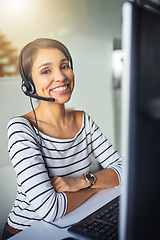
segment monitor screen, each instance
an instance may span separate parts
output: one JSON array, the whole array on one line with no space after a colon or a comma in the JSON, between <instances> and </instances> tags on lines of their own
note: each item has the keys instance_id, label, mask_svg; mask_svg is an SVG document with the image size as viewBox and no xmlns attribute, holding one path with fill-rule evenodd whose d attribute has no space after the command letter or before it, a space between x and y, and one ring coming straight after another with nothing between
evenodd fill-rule
<instances>
[{"instance_id":1,"label":"monitor screen","mask_svg":"<svg viewBox=\"0 0 160 240\"><path fill-rule=\"evenodd\" d=\"M123 3L122 14L122 43L124 62L124 72L122 82L122 136L121 140L122 144L122 155L124 159L124 175L122 191L122 196L120 216L120 239L125 240L156 239L159 234L160 198L160 110L160 11L158 5L138 5L130 1Z\"/></svg>"}]
</instances>

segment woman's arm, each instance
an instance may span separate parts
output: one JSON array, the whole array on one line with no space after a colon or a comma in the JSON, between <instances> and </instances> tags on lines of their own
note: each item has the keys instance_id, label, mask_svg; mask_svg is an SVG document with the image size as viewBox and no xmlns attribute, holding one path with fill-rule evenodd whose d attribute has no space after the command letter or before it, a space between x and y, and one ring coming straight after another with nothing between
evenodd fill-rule
<instances>
[{"instance_id":1,"label":"woman's arm","mask_svg":"<svg viewBox=\"0 0 160 240\"><path fill-rule=\"evenodd\" d=\"M52 178L51 183L55 190L55 191L60 192L76 192L82 189L84 189L88 187L90 185L88 181L83 176L76 178L69 178L59 177L55 176L57 177ZM117 174L114 170L109 168L110 169L105 169L97 172L95 173L94 174L96 178L96 182L92 187L92 189L102 189L114 187L119 185L119 179Z\"/></svg>"},{"instance_id":2,"label":"woman's arm","mask_svg":"<svg viewBox=\"0 0 160 240\"><path fill-rule=\"evenodd\" d=\"M67 207L66 214L72 211L78 207L91 197L91 196L105 188L109 188L120 185L119 184L119 179L117 173L112 169L104 169L104 170L96 172L94 175L96 176L96 183L90 189L86 189L89 185L88 181L85 180L84 176L83 176L76 178L71 178L57 177L52 178L51 183L55 190L56 191L60 193L61 192L65 192L65 193L67 197Z\"/></svg>"},{"instance_id":3,"label":"woman's arm","mask_svg":"<svg viewBox=\"0 0 160 240\"><path fill-rule=\"evenodd\" d=\"M94 174L96 177L96 181L95 186L94 184L92 188L111 188L119 185L120 184L118 174L113 169L109 168L107 169L105 169L101 171L99 171Z\"/></svg>"},{"instance_id":4,"label":"woman's arm","mask_svg":"<svg viewBox=\"0 0 160 240\"><path fill-rule=\"evenodd\" d=\"M61 193L55 192L53 187L51 184L44 162L43 158L37 143L37 136L30 124L26 119L17 117L11 120L8 125L8 148L13 167L15 170L17 176L19 196L20 196L20 202L23 195L23 201L27 208L30 212L30 216L38 220L42 219L48 222L50 222L61 217L65 214L67 207L67 196L63 192ZM22 216L26 216L26 211L22 209L21 214Z\"/></svg>"},{"instance_id":5,"label":"woman's arm","mask_svg":"<svg viewBox=\"0 0 160 240\"><path fill-rule=\"evenodd\" d=\"M65 192L65 193L67 197L67 209L65 214L66 214L72 211L78 207L91 197L93 195L103 189L96 189L92 189L90 190L84 189L77 192Z\"/></svg>"}]
</instances>

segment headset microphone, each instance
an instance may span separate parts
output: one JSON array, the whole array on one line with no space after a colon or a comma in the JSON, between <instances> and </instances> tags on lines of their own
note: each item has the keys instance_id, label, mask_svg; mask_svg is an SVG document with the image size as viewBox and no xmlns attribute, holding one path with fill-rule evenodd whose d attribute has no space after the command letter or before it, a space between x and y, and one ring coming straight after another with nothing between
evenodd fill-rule
<instances>
[{"instance_id":1,"label":"headset microphone","mask_svg":"<svg viewBox=\"0 0 160 240\"><path fill-rule=\"evenodd\" d=\"M52 102L56 101L55 100L54 98L47 98L35 95L28 92L24 93L28 96L29 96L38 100L42 100Z\"/></svg>"},{"instance_id":2,"label":"headset microphone","mask_svg":"<svg viewBox=\"0 0 160 240\"><path fill-rule=\"evenodd\" d=\"M24 73L24 71L22 65L22 56L20 55L19 67L21 76L22 78L22 83L21 88L25 95L26 95L30 97L34 98L38 100L41 100L50 102L54 102L56 100L53 98L48 98L36 95L36 90L33 82L32 79L28 79L28 81Z\"/></svg>"},{"instance_id":3,"label":"headset microphone","mask_svg":"<svg viewBox=\"0 0 160 240\"><path fill-rule=\"evenodd\" d=\"M49 98L38 96L36 93L36 91L34 83L31 78L26 76L23 68L22 59L23 52L21 51L19 59L19 66L20 74L22 78L22 83L21 88L25 95L29 96L36 99L41 100L52 102L56 101L55 100L54 98ZM52 40L52 44L55 45L55 48L59 49L66 57L70 63L72 71L73 69L73 64L71 56L67 48L61 43L55 40Z\"/></svg>"},{"instance_id":4,"label":"headset microphone","mask_svg":"<svg viewBox=\"0 0 160 240\"><path fill-rule=\"evenodd\" d=\"M55 100L54 98L47 98L43 97L33 94L27 90L26 85L24 84L22 84L22 88L21 86L23 93L24 91L25 95L29 96L36 99L41 100L52 102L56 101Z\"/></svg>"}]
</instances>

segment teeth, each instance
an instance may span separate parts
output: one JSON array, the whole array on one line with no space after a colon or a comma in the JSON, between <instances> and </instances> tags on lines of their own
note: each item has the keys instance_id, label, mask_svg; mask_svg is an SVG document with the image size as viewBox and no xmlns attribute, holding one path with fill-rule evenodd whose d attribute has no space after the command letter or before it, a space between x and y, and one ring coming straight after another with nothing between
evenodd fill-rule
<instances>
[{"instance_id":1,"label":"teeth","mask_svg":"<svg viewBox=\"0 0 160 240\"><path fill-rule=\"evenodd\" d=\"M56 88L51 91L57 92L60 91L63 91L67 89L67 85L64 85L66 86Z\"/></svg>"}]
</instances>

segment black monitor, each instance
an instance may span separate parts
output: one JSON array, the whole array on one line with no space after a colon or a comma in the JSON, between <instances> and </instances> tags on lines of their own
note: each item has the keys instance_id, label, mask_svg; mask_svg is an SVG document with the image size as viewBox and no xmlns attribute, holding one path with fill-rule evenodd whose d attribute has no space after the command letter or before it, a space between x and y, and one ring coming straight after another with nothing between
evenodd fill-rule
<instances>
[{"instance_id":1,"label":"black monitor","mask_svg":"<svg viewBox=\"0 0 160 240\"><path fill-rule=\"evenodd\" d=\"M141 1L145 4L138 4L128 1L123 4L122 13L122 45L124 57L124 71L122 83L122 155L124 159L124 183L122 187L122 196L120 216L120 240L137 240L160 239L160 150L160 9L158 5L154 4L149 4L149 1Z\"/></svg>"}]
</instances>

